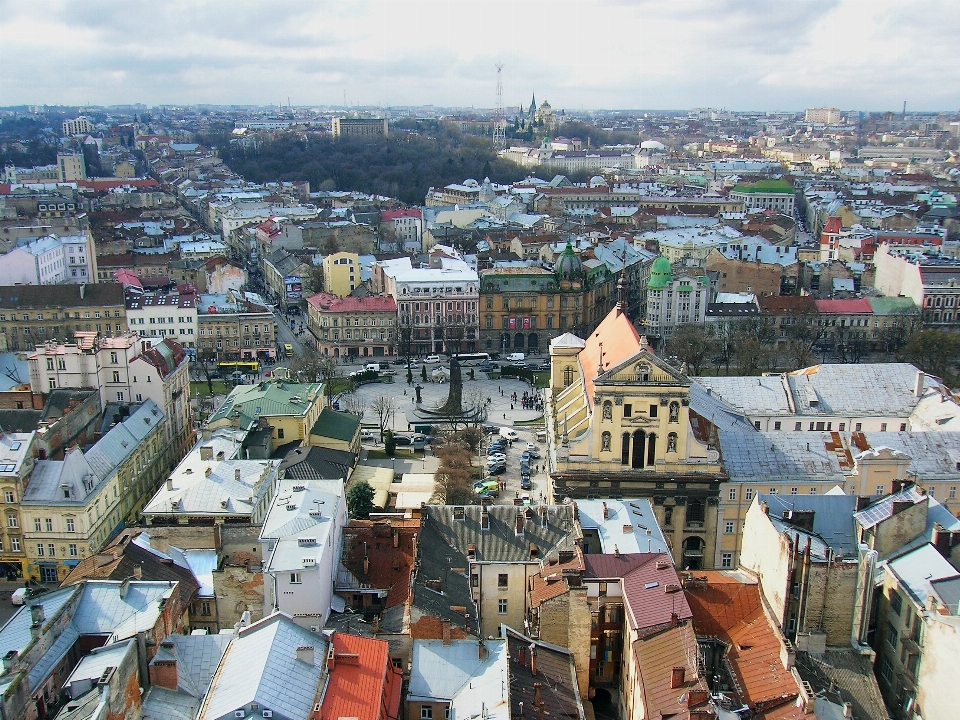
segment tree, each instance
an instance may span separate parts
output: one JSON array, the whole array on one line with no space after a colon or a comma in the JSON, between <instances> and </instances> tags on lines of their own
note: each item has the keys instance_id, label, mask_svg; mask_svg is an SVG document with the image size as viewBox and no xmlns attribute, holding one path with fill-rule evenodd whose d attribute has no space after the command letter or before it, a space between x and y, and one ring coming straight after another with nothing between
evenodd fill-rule
<instances>
[{"instance_id":1,"label":"tree","mask_svg":"<svg viewBox=\"0 0 960 720\"><path fill-rule=\"evenodd\" d=\"M934 375L950 385L955 378L955 370L957 362L960 357L960 334L938 329L925 329L914 334L905 346L903 353L904 357L925 372Z\"/></svg>"},{"instance_id":2,"label":"tree","mask_svg":"<svg viewBox=\"0 0 960 720\"><path fill-rule=\"evenodd\" d=\"M367 519L371 511L374 507L373 501L374 495L374 490L370 484L364 480L360 480L353 484L347 494L346 499L350 518Z\"/></svg>"},{"instance_id":3,"label":"tree","mask_svg":"<svg viewBox=\"0 0 960 720\"><path fill-rule=\"evenodd\" d=\"M702 367L707 359L715 354L720 347L716 335L711 327L700 324L685 324L678 327L673 335L666 344L666 354L675 356L688 365L693 375L700 375Z\"/></svg>"},{"instance_id":4,"label":"tree","mask_svg":"<svg viewBox=\"0 0 960 720\"><path fill-rule=\"evenodd\" d=\"M205 376L205 380L208 386L208 390L211 395L213 394L213 384L211 368L215 365L217 357L216 352L211 349L202 349L198 354L198 364Z\"/></svg>"},{"instance_id":5,"label":"tree","mask_svg":"<svg viewBox=\"0 0 960 720\"><path fill-rule=\"evenodd\" d=\"M394 457L396 452L396 443L393 432L394 431L387 429L384 434L384 448L385 452L388 457Z\"/></svg>"},{"instance_id":6,"label":"tree","mask_svg":"<svg viewBox=\"0 0 960 720\"><path fill-rule=\"evenodd\" d=\"M426 366L425 364L421 366L421 373L422 379L423 381L427 381L427 375Z\"/></svg>"},{"instance_id":7,"label":"tree","mask_svg":"<svg viewBox=\"0 0 960 720\"><path fill-rule=\"evenodd\" d=\"M361 418L362 418L367 407L367 402L362 396L358 396L354 394L351 394L340 399L340 406L342 410L356 415Z\"/></svg>"},{"instance_id":8,"label":"tree","mask_svg":"<svg viewBox=\"0 0 960 720\"><path fill-rule=\"evenodd\" d=\"M291 363L289 368L292 374L299 382L323 382L325 386L325 393L328 397L332 395L334 379L339 376L340 370L335 358L331 356L321 355L311 347L307 347L298 358Z\"/></svg>"},{"instance_id":9,"label":"tree","mask_svg":"<svg viewBox=\"0 0 960 720\"><path fill-rule=\"evenodd\" d=\"M792 364L793 368L797 369L809 366L815 361L815 349L818 343L824 336L823 329L812 323L805 322L806 318L800 317L796 323L786 326L786 335L788 339L786 346L788 358Z\"/></svg>"},{"instance_id":10,"label":"tree","mask_svg":"<svg viewBox=\"0 0 960 720\"><path fill-rule=\"evenodd\" d=\"M380 431L381 442L384 440L384 433L388 430L397 407L395 399L384 395L380 395L371 402L370 408L378 420L378 424Z\"/></svg>"},{"instance_id":11,"label":"tree","mask_svg":"<svg viewBox=\"0 0 960 720\"><path fill-rule=\"evenodd\" d=\"M306 281L313 293L318 293L324 291L324 273L322 265L313 265Z\"/></svg>"}]
</instances>

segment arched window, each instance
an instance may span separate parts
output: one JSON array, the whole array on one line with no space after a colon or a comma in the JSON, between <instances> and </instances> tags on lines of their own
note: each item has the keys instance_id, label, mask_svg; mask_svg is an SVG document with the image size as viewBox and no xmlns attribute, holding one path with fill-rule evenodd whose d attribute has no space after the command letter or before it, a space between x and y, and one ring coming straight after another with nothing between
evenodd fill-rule
<instances>
[{"instance_id":1,"label":"arched window","mask_svg":"<svg viewBox=\"0 0 960 720\"><path fill-rule=\"evenodd\" d=\"M667 444L666 453L677 453L677 443L678 437L676 432L670 432L667 437Z\"/></svg>"},{"instance_id":2,"label":"arched window","mask_svg":"<svg viewBox=\"0 0 960 720\"><path fill-rule=\"evenodd\" d=\"M680 406L678 402L675 401L670 403L669 408L669 423L675 423L679 422L679 416Z\"/></svg>"},{"instance_id":3,"label":"arched window","mask_svg":"<svg viewBox=\"0 0 960 720\"><path fill-rule=\"evenodd\" d=\"M570 365L564 368L563 376L564 382L564 386L568 386L572 384L573 378L573 369Z\"/></svg>"},{"instance_id":4,"label":"arched window","mask_svg":"<svg viewBox=\"0 0 960 720\"><path fill-rule=\"evenodd\" d=\"M601 452L609 452L611 448L611 433L604 431L601 436Z\"/></svg>"},{"instance_id":5,"label":"arched window","mask_svg":"<svg viewBox=\"0 0 960 720\"><path fill-rule=\"evenodd\" d=\"M687 503L686 510L686 518L687 522L703 522L704 518L704 509L702 501L698 499L692 499Z\"/></svg>"},{"instance_id":6,"label":"arched window","mask_svg":"<svg viewBox=\"0 0 960 720\"><path fill-rule=\"evenodd\" d=\"M613 406L611 401L607 400L602 403L602 417L604 421L612 421L612 408Z\"/></svg>"}]
</instances>

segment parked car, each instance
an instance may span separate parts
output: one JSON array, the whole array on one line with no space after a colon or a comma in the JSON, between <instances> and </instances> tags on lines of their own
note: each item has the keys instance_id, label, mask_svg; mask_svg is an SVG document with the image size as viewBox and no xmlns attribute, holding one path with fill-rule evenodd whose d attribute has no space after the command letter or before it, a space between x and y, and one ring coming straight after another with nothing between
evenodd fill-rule
<instances>
[{"instance_id":1,"label":"parked car","mask_svg":"<svg viewBox=\"0 0 960 720\"><path fill-rule=\"evenodd\" d=\"M487 471L492 474L496 474L505 473L507 467L505 462L501 461L497 462L488 463L487 467Z\"/></svg>"},{"instance_id":2,"label":"parked car","mask_svg":"<svg viewBox=\"0 0 960 720\"><path fill-rule=\"evenodd\" d=\"M530 458L535 459L540 459L541 457L540 453L536 450L528 450L523 453Z\"/></svg>"},{"instance_id":3,"label":"parked car","mask_svg":"<svg viewBox=\"0 0 960 720\"><path fill-rule=\"evenodd\" d=\"M374 441L376 438L375 434L369 430L361 430L360 437L361 441Z\"/></svg>"},{"instance_id":4,"label":"parked car","mask_svg":"<svg viewBox=\"0 0 960 720\"><path fill-rule=\"evenodd\" d=\"M503 462L505 463L507 459L505 454L501 453L496 453L492 455L488 455L488 464L491 462Z\"/></svg>"},{"instance_id":5,"label":"parked car","mask_svg":"<svg viewBox=\"0 0 960 720\"><path fill-rule=\"evenodd\" d=\"M499 485L498 481L494 479L495 480L488 480L474 485L474 490L479 494L486 492L496 496L499 494Z\"/></svg>"},{"instance_id":6,"label":"parked car","mask_svg":"<svg viewBox=\"0 0 960 720\"><path fill-rule=\"evenodd\" d=\"M495 364L491 363L486 363L479 366L479 370L483 372L488 372L486 373L493 372L499 370L499 366Z\"/></svg>"},{"instance_id":7,"label":"parked car","mask_svg":"<svg viewBox=\"0 0 960 720\"><path fill-rule=\"evenodd\" d=\"M533 451L537 449L537 447L534 443L530 442L526 442L526 450L529 451Z\"/></svg>"},{"instance_id":8,"label":"parked car","mask_svg":"<svg viewBox=\"0 0 960 720\"><path fill-rule=\"evenodd\" d=\"M504 427L500 427L499 432L500 436L505 439L511 441L515 441L519 439L518 434L514 430Z\"/></svg>"},{"instance_id":9,"label":"parked car","mask_svg":"<svg viewBox=\"0 0 960 720\"><path fill-rule=\"evenodd\" d=\"M427 364L436 364L441 362L441 359L439 355L429 355L423 360Z\"/></svg>"},{"instance_id":10,"label":"parked car","mask_svg":"<svg viewBox=\"0 0 960 720\"><path fill-rule=\"evenodd\" d=\"M532 490L532 483L530 477L526 476L527 477L521 477L521 481L520 484L521 490Z\"/></svg>"}]
</instances>

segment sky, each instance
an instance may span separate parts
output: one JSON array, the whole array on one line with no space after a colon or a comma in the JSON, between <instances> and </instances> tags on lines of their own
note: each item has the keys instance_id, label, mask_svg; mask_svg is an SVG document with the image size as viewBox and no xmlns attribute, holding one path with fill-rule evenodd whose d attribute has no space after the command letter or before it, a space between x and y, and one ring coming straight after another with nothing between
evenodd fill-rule
<instances>
[{"instance_id":1,"label":"sky","mask_svg":"<svg viewBox=\"0 0 960 720\"><path fill-rule=\"evenodd\" d=\"M496 65L502 63L505 106L548 100L555 110L724 108L731 110L799 110L806 107L835 106L845 110L901 110L957 110L960 106L960 2L954 0L195 0L0 0L0 104L264 104L380 106L426 105L490 108L496 104Z\"/></svg>"}]
</instances>

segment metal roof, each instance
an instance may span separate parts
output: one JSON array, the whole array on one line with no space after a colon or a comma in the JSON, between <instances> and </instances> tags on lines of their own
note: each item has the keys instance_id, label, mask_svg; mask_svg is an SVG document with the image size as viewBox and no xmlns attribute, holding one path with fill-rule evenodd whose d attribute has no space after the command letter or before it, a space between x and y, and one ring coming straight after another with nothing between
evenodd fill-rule
<instances>
[{"instance_id":1,"label":"metal roof","mask_svg":"<svg viewBox=\"0 0 960 720\"><path fill-rule=\"evenodd\" d=\"M670 555L670 551L649 500L644 498L622 500L578 500L576 504L578 518L583 529L597 529L603 553L607 554L616 552L623 553L665 553Z\"/></svg>"},{"instance_id":2,"label":"metal roof","mask_svg":"<svg viewBox=\"0 0 960 720\"><path fill-rule=\"evenodd\" d=\"M811 534L792 526L789 522L784 520L784 513L792 511L814 511L812 534L820 537L836 553L848 557L855 557L857 553L858 541L853 515L856 507L857 496L849 495L780 495L758 494L758 501L767 503L770 517L782 532L789 531L798 531L804 534Z\"/></svg>"},{"instance_id":3,"label":"metal roof","mask_svg":"<svg viewBox=\"0 0 960 720\"><path fill-rule=\"evenodd\" d=\"M478 642L474 640L451 640L448 646L440 640L414 640L407 700L449 700L451 707L451 717L467 718L483 716L489 720L510 720L509 692L510 680L507 641L500 639L483 641L483 658L479 658Z\"/></svg>"}]
</instances>

